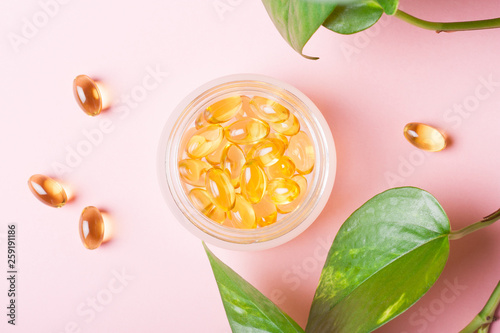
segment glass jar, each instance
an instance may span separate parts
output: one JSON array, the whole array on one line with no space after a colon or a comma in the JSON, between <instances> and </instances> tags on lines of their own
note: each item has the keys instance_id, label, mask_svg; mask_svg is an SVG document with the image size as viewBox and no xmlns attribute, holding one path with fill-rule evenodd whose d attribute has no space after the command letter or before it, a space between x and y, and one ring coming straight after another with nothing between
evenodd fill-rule
<instances>
[{"instance_id":1,"label":"glass jar","mask_svg":"<svg viewBox=\"0 0 500 333\"><path fill-rule=\"evenodd\" d=\"M180 223L203 241L224 248L236 250L257 250L266 249L280 245L296 237L312 224L327 203L333 186L336 169L336 154L332 134L325 119L313 102L297 89L281 81L261 75L247 74L239 74L224 77L208 82L191 93L178 105L165 125L159 144L158 157L158 165L159 183L166 202ZM279 216L277 222L268 226L252 229L240 229L228 227L215 223L192 206L179 175L178 162L182 154L182 142L184 132L193 127L194 121L200 112L219 100L236 95L260 96L272 99L284 106L299 119L302 131L307 132L315 148L315 163L313 171L306 176L308 183L307 192L301 204L291 213Z\"/></svg>"}]
</instances>

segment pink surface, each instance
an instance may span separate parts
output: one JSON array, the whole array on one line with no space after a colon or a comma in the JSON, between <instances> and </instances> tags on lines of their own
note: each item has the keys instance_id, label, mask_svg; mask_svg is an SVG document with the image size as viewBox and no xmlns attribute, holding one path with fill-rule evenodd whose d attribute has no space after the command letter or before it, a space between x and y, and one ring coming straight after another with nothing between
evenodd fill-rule
<instances>
[{"instance_id":1,"label":"pink surface","mask_svg":"<svg viewBox=\"0 0 500 333\"><path fill-rule=\"evenodd\" d=\"M206 81L228 74L247 72L272 76L296 86L317 104L329 122L337 145L338 159L337 179L328 205L313 226L296 239L278 248L256 253L240 253L213 248L214 252L304 326L326 252L341 223L368 198L392 186L413 185L428 190L442 203L455 229L471 223L499 208L500 188L500 156L498 152L500 113L500 31L441 34L421 30L389 17L368 32L351 36L340 36L321 29L306 48L305 53L322 57L312 62L297 56L280 37L259 1L152 1L142 2L64 1L38 31L15 50L9 41L9 33L20 34L26 19L31 22L43 9L38 1L3 1L0 5L1 38L0 83L2 102L0 126L2 197L0 228L0 277L7 271L5 237L8 223L18 223L18 318L14 329L1 314L0 332L230 332L212 272L200 242L173 219L160 194L156 172L156 150L161 130L171 111L185 95ZM437 284L412 308L379 331L393 333L460 331L482 307L500 277L500 223L452 244L450 259ZM77 199L59 210L42 205L30 193L25 181L35 172L57 176L53 165L66 162L70 150L86 144L86 133L96 133L86 156L74 161L60 178L76 187ZM414 15L433 20L479 19L500 16L500 4L496 1L402 1L401 7ZM84 73L104 80L115 95L115 108L95 118L86 117L78 108L70 91L74 76ZM89 204L107 210L117 222L115 240L92 253L81 245L77 228L80 211ZM405 123L419 120L445 129L454 143L442 153L422 153L406 142L402 134ZM139 94L145 77L155 69L169 74L149 82L150 89L132 106L127 108L124 95ZM0 279L0 303L4 310L7 303L7 280ZM220 14L214 7L221 3L232 3L231 10ZM477 89L482 90L481 100L474 98ZM490 331L500 332L499 323ZM485 87L483 80L496 82Z\"/></svg>"}]
</instances>

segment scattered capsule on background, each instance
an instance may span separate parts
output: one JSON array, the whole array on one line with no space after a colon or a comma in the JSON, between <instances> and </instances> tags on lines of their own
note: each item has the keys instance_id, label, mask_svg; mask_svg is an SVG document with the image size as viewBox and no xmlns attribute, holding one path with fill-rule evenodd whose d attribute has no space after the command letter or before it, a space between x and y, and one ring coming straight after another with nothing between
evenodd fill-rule
<instances>
[{"instance_id":1,"label":"scattered capsule on background","mask_svg":"<svg viewBox=\"0 0 500 333\"><path fill-rule=\"evenodd\" d=\"M101 111L107 109L110 104L110 98L106 88L99 82L92 79L86 75L78 75L73 82L73 91L75 99L82 110L88 115L95 116L101 113Z\"/></svg>"},{"instance_id":2,"label":"scattered capsule on background","mask_svg":"<svg viewBox=\"0 0 500 333\"><path fill-rule=\"evenodd\" d=\"M223 138L223 128L219 125L208 125L210 126L203 127L195 132L193 136L189 140L186 146L186 151L189 157L197 159L204 157L216 150L220 144Z\"/></svg>"},{"instance_id":3,"label":"scattered capsule on background","mask_svg":"<svg viewBox=\"0 0 500 333\"><path fill-rule=\"evenodd\" d=\"M250 118L244 118L234 122L225 129L225 136L228 141L238 144L242 144L245 145L255 143L266 137L269 133L270 129L268 124L258 119Z\"/></svg>"},{"instance_id":4,"label":"scattered capsule on background","mask_svg":"<svg viewBox=\"0 0 500 333\"><path fill-rule=\"evenodd\" d=\"M47 205L53 207L58 208L64 206L68 200L68 196L64 188L60 183L53 179L47 176L39 174L37 174L30 177L28 181L28 185L30 190L35 196L38 200Z\"/></svg>"},{"instance_id":5,"label":"scattered capsule on background","mask_svg":"<svg viewBox=\"0 0 500 333\"><path fill-rule=\"evenodd\" d=\"M266 176L264 172L259 165L257 161L253 160L249 160L243 167L241 172L240 181L241 195L242 193L243 197L253 204L257 203L261 200L265 193L267 185L267 180Z\"/></svg>"},{"instance_id":6,"label":"scattered capsule on background","mask_svg":"<svg viewBox=\"0 0 500 333\"><path fill-rule=\"evenodd\" d=\"M301 175L296 175L291 178L294 181L299 185L300 191L299 195L291 202L287 204L280 204L276 205L278 212L282 214L286 214L291 212L295 210L300 204L303 200L304 197L307 192L307 181L305 177Z\"/></svg>"},{"instance_id":7,"label":"scattered capsule on background","mask_svg":"<svg viewBox=\"0 0 500 333\"><path fill-rule=\"evenodd\" d=\"M229 143L226 138L223 138L223 139L219 145L212 153L208 154L205 158L207 162L215 166L220 164L221 162L222 154L224 150L224 149Z\"/></svg>"},{"instance_id":8,"label":"scattered capsule on background","mask_svg":"<svg viewBox=\"0 0 500 333\"><path fill-rule=\"evenodd\" d=\"M277 162L271 165L266 168L267 174L269 179L278 178L289 178L293 176L295 172L295 166L293 162L290 158L286 156L282 156Z\"/></svg>"},{"instance_id":9,"label":"scattered capsule on background","mask_svg":"<svg viewBox=\"0 0 500 333\"><path fill-rule=\"evenodd\" d=\"M301 174L307 174L311 173L314 167L315 159L315 154L314 147L308 135L305 132L301 131L290 138L289 146L286 152L286 156L290 157L294 164L297 172Z\"/></svg>"},{"instance_id":10,"label":"scattered capsule on background","mask_svg":"<svg viewBox=\"0 0 500 333\"><path fill-rule=\"evenodd\" d=\"M93 206L87 206L82 212L80 217L79 226L80 237L82 242L86 248L91 250L95 249L99 247L103 241L104 235L104 222L100 210Z\"/></svg>"},{"instance_id":11,"label":"scattered capsule on background","mask_svg":"<svg viewBox=\"0 0 500 333\"><path fill-rule=\"evenodd\" d=\"M198 188L194 188L189 192L188 197L195 208L203 214L214 221L221 224L225 221L226 217L226 213L221 209L214 205L209 195L206 190Z\"/></svg>"},{"instance_id":12,"label":"scattered capsule on background","mask_svg":"<svg viewBox=\"0 0 500 333\"><path fill-rule=\"evenodd\" d=\"M442 132L435 128L431 126L425 124L419 123L408 123L404 129L404 135L407 140L416 147L423 150L433 152L441 151L446 147L447 143L446 136Z\"/></svg>"},{"instance_id":13,"label":"scattered capsule on background","mask_svg":"<svg viewBox=\"0 0 500 333\"><path fill-rule=\"evenodd\" d=\"M272 201L276 204L286 204L291 202L299 196L300 192L300 187L296 182L291 179L277 178L269 181L267 185L267 193Z\"/></svg>"},{"instance_id":14,"label":"scattered capsule on background","mask_svg":"<svg viewBox=\"0 0 500 333\"><path fill-rule=\"evenodd\" d=\"M231 222L232 226L237 228L244 229L251 229L256 228L256 218L254 210L251 204L240 194L236 194L235 205L229 213L231 218Z\"/></svg>"},{"instance_id":15,"label":"scattered capsule on background","mask_svg":"<svg viewBox=\"0 0 500 333\"><path fill-rule=\"evenodd\" d=\"M178 165L180 176L183 181L193 186L205 186L205 178L206 172L213 166L208 163L204 161L196 159L184 159L179 162Z\"/></svg>"},{"instance_id":16,"label":"scattered capsule on background","mask_svg":"<svg viewBox=\"0 0 500 333\"><path fill-rule=\"evenodd\" d=\"M284 143L285 147L286 150L288 147L289 142L286 136L280 133L276 132L272 132L266 137L269 139L276 139L280 140Z\"/></svg>"},{"instance_id":17,"label":"scattered capsule on background","mask_svg":"<svg viewBox=\"0 0 500 333\"><path fill-rule=\"evenodd\" d=\"M204 112L204 116L207 122L214 124L219 123L223 123L233 118L241 109L242 101L240 96L231 96L233 97L228 97L213 104L206 108Z\"/></svg>"},{"instance_id":18,"label":"scattered capsule on background","mask_svg":"<svg viewBox=\"0 0 500 333\"><path fill-rule=\"evenodd\" d=\"M272 129L279 133L284 134L282 135L292 136L298 133L300 129L300 124L298 119L292 114L290 114L289 118L286 120L282 122L278 123L274 123L270 122L269 124Z\"/></svg>"},{"instance_id":19,"label":"scattered capsule on background","mask_svg":"<svg viewBox=\"0 0 500 333\"><path fill-rule=\"evenodd\" d=\"M289 117L289 110L277 102L264 97L254 96L250 102L250 106L252 109L253 113L257 115L261 119L267 122L281 122L287 120Z\"/></svg>"},{"instance_id":20,"label":"scattered capsule on background","mask_svg":"<svg viewBox=\"0 0 500 333\"><path fill-rule=\"evenodd\" d=\"M269 166L277 162L283 155L285 151L285 147L284 143L280 140L276 139L263 139L256 144L249 150L248 155L248 159L254 159L258 161L262 166Z\"/></svg>"},{"instance_id":21,"label":"scattered capsule on background","mask_svg":"<svg viewBox=\"0 0 500 333\"><path fill-rule=\"evenodd\" d=\"M272 224L277 221L277 210L276 206L269 197L270 196L266 195L257 203L252 205L255 213L257 225L260 227L264 227Z\"/></svg>"},{"instance_id":22,"label":"scattered capsule on background","mask_svg":"<svg viewBox=\"0 0 500 333\"><path fill-rule=\"evenodd\" d=\"M207 171L206 180L206 189L213 203L218 207L224 211L229 211L234 207L235 201L235 190L228 175L221 169L217 167L215 167Z\"/></svg>"},{"instance_id":23,"label":"scattered capsule on background","mask_svg":"<svg viewBox=\"0 0 500 333\"><path fill-rule=\"evenodd\" d=\"M232 185L236 188L239 187L241 170L246 162L245 154L239 146L232 144L228 144L224 149L221 159L221 167L230 177Z\"/></svg>"}]
</instances>

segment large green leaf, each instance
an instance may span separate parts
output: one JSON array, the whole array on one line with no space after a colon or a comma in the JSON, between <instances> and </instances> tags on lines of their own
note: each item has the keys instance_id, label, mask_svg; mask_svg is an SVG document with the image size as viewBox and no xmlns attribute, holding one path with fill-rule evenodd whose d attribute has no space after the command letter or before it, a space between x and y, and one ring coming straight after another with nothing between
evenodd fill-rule
<instances>
[{"instance_id":1,"label":"large green leaf","mask_svg":"<svg viewBox=\"0 0 500 333\"><path fill-rule=\"evenodd\" d=\"M383 14L383 10L377 2L369 0L371 1L365 1L361 3L343 5L338 5L334 10L331 15L327 18L323 24L325 27L335 32L343 34L351 34L359 32L370 27L378 21Z\"/></svg>"},{"instance_id":2,"label":"large green leaf","mask_svg":"<svg viewBox=\"0 0 500 333\"><path fill-rule=\"evenodd\" d=\"M329 252L312 305L306 331L311 333L332 332L352 333L361 332L370 332L403 312L424 295L440 275L448 258L450 225L447 217L437 200L427 192L416 188L406 187L388 190L372 198L351 215L340 229Z\"/></svg>"},{"instance_id":3,"label":"large green leaf","mask_svg":"<svg viewBox=\"0 0 500 333\"><path fill-rule=\"evenodd\" d=\"M279 309L276 305L240 276L216 257L204 244L205 249L211 264L219 289L230 325L233 332L258 333L270 332L275 333L293 333L304 332L302 328L286 314Z\"/></svg>"}]
</instances>

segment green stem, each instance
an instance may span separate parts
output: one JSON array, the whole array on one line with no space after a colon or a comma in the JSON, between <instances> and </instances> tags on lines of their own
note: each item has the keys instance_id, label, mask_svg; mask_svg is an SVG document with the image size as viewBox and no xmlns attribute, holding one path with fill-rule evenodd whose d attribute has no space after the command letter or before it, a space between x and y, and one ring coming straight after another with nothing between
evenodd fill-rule
<instances>
[{"instance_id":1,"label":"green stem","mask_svg":"<svg viewBox=\"0 0 500 333\"><path fill-rule=\"evenodd\" d=\"M492 322L496 320L495 315L496 310L500 304L500 281L496 287L486 304L479 314L459 333L473 333L477 331L479 333L483 332L487 333Z\"/></svg>"},{"instance_id":2,"label":"green stem","mask_svg":"<svg viewBox=\"0 0 500 333\"><path fill-rule=\"evenodd\" d=\"M480 221L466 227L462 229L450 232L449 237L450 240L454 240L459 239L473 232L488 226L500 219L500 209L485 217Z\"/></svg>"},{"instance_id":3,"label":"green stem","mask_svg":"<svg viewBox=\"0 0 500 333\"><path fill-rule=\"evenodd\" d=\"M394 15L394 16L411 24L424 29L433 30L437 32L448 32L459 31L476 30L496 28L500 28L500 18L483 20L474 21L454 22L434 22L422 20L406 13L398 9Z\"/></svg>"}]
</instances>

